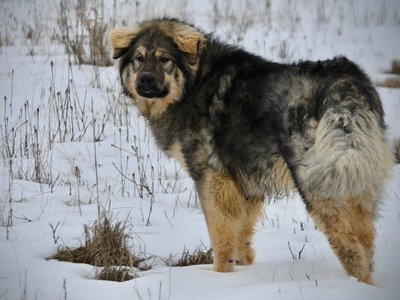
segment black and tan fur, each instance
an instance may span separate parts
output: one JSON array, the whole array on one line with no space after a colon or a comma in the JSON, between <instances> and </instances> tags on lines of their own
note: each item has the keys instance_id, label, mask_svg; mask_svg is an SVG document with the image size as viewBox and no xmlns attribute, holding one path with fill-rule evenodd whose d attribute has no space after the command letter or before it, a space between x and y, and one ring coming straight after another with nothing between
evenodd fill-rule
<instances>
[{"instance_id":1,"label":"black and tan fur","mask_svg":"<svg viewBox=\"0 0 400 300\"><path fill-rule=\"evenodd\" d=\"M251 264L254 259L254 251L251 245L255 222L260 218L264 198L276 199L294 189L298 191L319 228L324 232L348 274L356 277L362 282L372 283L373 259L375 231L374 224L384 179L388 177L392 159L385 140L384 114L379 97L367 76L353 63L343 57L314 62L308 61L290 65L273 63L238 48L226 45L186 23L173 19L161 19L144 22L132 29L125 28L114 30L110 37L115 59L119 59L119 67L122 85L126 94L132 98L141 113L148 121L158 144L167 154L176 158L193 178L203 207L214 252L214 270L224 272L232 271L234 264Z\"/></svg>"}]
</instances>

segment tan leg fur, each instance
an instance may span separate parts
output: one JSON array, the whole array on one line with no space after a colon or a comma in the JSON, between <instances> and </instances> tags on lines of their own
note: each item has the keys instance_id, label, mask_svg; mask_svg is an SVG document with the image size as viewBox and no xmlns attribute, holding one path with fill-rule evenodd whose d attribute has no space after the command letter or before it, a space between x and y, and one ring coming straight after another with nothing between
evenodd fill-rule
<instances>
[{"instance_id":1,"label":"tan leg fur","mask_svg":"<svg viewBox=\"0 0 400 300\"><path fill-rule=\"evenodd\" d=\"M208 171L201 182L199 192L207 222L210 238L214 253L214 271L227 272L233 271L233 266L237 261L243 264L248 264L252 262L254 258L254 253L251 244L251 238L254 232L254 224L257 218L260 214L261 201L256 201L252 202L244 198L240 190L231 178L213 171Z\"/></svg>"},{"instance_id":2,"label":"tan leg fur","mask_svg":"<svg viewBox=\"0 0 400 300\"><path fill-rule=\"evenodd\" d=\"M363 196L349 198L344 201L337 201L330 199L323 199L315 197L310 197L311 207L310 212L319 228L325 233L331 246L348 274L357 278L361 281L372 285L373 258L375 233L374 222L374 212L362 205L363 203L371 201L364 198L372 196L368 194L361 195Z\"/></svg>"},{"instance_id":3,"label":"tan leg fur","mask_svg":"<svg viewBox=\"0 0 400 300\"><path fill-rule=\"evenodd\" d=\"M242 215L241 224L241 228L239 233L239 237L236 258L236 262L240 265L248 265L253 263L255 255L254 250L252 246L252 238L255 232L255 224L262 214L263 198L259 197L261 198L250 199L246 201L245 208L246 212Z\"/></svg>"}]
</instances>

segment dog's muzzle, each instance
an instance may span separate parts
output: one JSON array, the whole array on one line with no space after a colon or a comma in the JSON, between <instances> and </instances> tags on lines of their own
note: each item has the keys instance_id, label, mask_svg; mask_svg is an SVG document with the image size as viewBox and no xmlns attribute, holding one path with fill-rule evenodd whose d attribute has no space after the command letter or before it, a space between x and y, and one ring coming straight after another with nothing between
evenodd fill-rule
<instances>
[{"instance_id":1,"label":"dog's muzzle","mask_svg":"<svg viewBox=\"0 0 400 300\"><path fill-rule=\"evenodd\" d=\"M139 75L137 79L136 85L136 89L139 95L143 97L150 98L159 97L161 90L157 82L157 80L156 76L152 73L148 72L144 72Z\"/></svg>"}]
</instances>

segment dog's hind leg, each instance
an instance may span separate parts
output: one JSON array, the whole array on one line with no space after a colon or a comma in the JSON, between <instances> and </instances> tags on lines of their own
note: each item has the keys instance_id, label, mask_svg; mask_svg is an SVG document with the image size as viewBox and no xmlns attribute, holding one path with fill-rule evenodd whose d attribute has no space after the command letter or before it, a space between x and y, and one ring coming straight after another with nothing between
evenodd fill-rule
<instances>
[{"instance_id":1,"label":"dog's hind leg","mask_svg":"<svg viewBox=\"0 0 400 300\"><path fill-rule=\"evenodd\" d=\"M236 184L229 176L220 174L213 171L207 171L198 185L198 190L206 219L211 243L214 254L214 271L227 272L233 271L233 267L236 262L236 258L241 229L241 221L245 213L246 201Z\"/></svg>"},{"instance_id":2,"label":"dog's hind leg","mask_svg":"<svg viewBox=\"0 0 400 300\"><path fill-rule=\"evenodd\" d=\"M236 258L238 265L248 265L253 263L255 255L254 250L252 246L252 239L255 232L255 224L262 214L263 201L263 197L258 197L251 199L246 199L245 207L245 211L241 219L241 226L238 239Z\"/></svg>"},{"instance_id":3,"label":"dog's hind leg","mask_svg":"<svg viewBox=\"0 0 400 300\"><path fill-rule=\"evenodd\" d=\"M375 230L374 226L375 212L376 207L366 207L365 203L369 201L370 194L364 194L358 197L352 197L340 202L333 199L323 199L316 196L308 196L309 205L308 208L316 223L317 227L325 233L331 246L348 274L357 278L361 281L371 284L372 280L371 274L373 271L373 259Z\"/></svg>"},{"instance_id":4,"label":"dog's hind leg","mask_svg":"<svg viewBox=\"0 0 400 300\"><path fill-rule=\"evenodd\" d=\"M373 94L367 100L360 96L362 92L353 87L348 87L346 82L338 82L325 101L328 108L324 113L315 131L313 144L308 145L306 152L300 154L301 159L293 164L299 190L301 191L308 209L315 219L319 227L325 232L331 245L347 272L361 281L371 283L371 275L373 267L374 221L382 192L384 180L389 176L392 163L391 153L385 139L385 130L379 110L374 111L368 109L367 103L374 101Z\"/></svg>"},{"instance_id":5,"label":"dog's hind leg","mask_svg":"<svg viewBox=\"0 0 400 300\"><path fill-rule=\"evenodd\" d=\"M371 274L374 269L374 265L373 261L374 253L375 229L374 222L376 218L377 212L376 213L377 207L370 207L368 208L364 206L364 203L372 203L371 198L376 197L370 193L365 193L358 197L353 197L348 199L346 207L347 211L351 212L353 230L357 237L359 241L363 247L367 263L367 267Z\"/></svg>"}]
</instances>

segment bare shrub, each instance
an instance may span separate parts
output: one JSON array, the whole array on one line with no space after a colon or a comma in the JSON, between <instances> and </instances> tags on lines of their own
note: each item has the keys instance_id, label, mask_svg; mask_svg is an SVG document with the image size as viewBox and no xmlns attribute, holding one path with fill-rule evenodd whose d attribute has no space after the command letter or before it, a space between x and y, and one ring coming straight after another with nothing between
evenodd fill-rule
<instances>
[{"instance_id":1,"label":"bare shrub","mask_svg":"<svg viewBox=\"0 0 400 300\"><path fill-rule=\"evenodd\" d=\"M282 6L279 10L276 17L276 21L279 27L283 29L287 29L289 33L289 37L295 35L298 31L300 27L301 21L301 16L298 10L296 9L292 9L296 7L296 1L290 0L288 0L286 4L282 4Z\"/></svg>"},{"instance_id":2,"label":"bare shrub","mask_svg":"<svg viewBox=\"0 0 400 300\"><path fill-rule=\"evenodd\" d=\"M22 21L22 31L25 37L24 42L28 50L28 55L32 56L35 55L35 48L39 45L42 40L47 29L46 25L43 21L43 17L36 7L36 3L34 3L33 12L29 11L30 19L32 19L27 21Z\"/></svg>"},{"instance_id":3,"label":"bare shrub","mask_svg":"<svg viewBox=\"0 0 400 300\"><path fill-rule=\"evenodd\" d=\"M15 45L15 34L14 34L18 29L18 21L14 13L10 12L6 9L4 9L1 17L3 21L3 22L0 23L0 51L2 47L11 46Z\"/></svg>"},{"instance_id":4,"label":"bare shrub","mask_svg":"<svg viewBox=\"0 0 400 300\"><path fill-rule=\"evenodd\" d=\"M59 40L64 45L66 52L74 57L75 64L87 64L99 66L108 66L112 65L107 44L107 34L108 26L115 27L115 19L111 18L107 19L104 12L104 2L92 0L90 8L86 0L76 0L75 2L64 0L60 0L58 18L59 32Z\"/></svg>"},{"instance_id":5,"label":"bare shrub","mask_svg":"<svg viewBox=\"0 0 400 300\"><path fill-rule=\"evenodd\" d=\"M250 0L238 1L233 3L229 1L213 0L210 13L211 26L213 31L224 28L226 32L223 32L225 38L236 44L240 44L243 40L248 30L257 23L264 24L266 28L269 28L271 24L271 4L270 0L260 1L259 2Z\"/></svg>"},{"instance_id":6,"label":"bare shrub","mask_svg":"<svg viewBox=\"0 0 400 300\"><path fill-rule=\"evenodd\" d=\"M60 0L60 7L58 15L59 16L57 21L59 26L60 34L58 38L65 48L67 54L74 56L75 63L83 63L84 59L84 40L83 29L81 29L81 21L84 10L82 7L84 3L77 1L75 5L72 9L67 5L67 0ZM71 10L73 10L75 15L75 22L74 24L71 16Z\"/></svg>"},{"instance_id":7,"label":"bare shrub","mask_svg":"<svg viewBox=\"0 0 400 300\"><path fill-rule=\"evenodd\" d=\"M322 2L324 1L318 1L316 4L316 24L319 26L326 24L329 22L329 17L327 16L326 9L326 5Z\"/></svg>"},{"instance_id":8,"label":"bare shrub","mask_svg":"<svg viewBox=\"0 0 400 300\"><path fill-rule=\"evenodd\" d=\"M293 51L290 48L290 43L288 40L284 40L280 43L278 51L278 55L282 60L283 61L290 61L293 55Z\"/></svg>"}]
</instances>

